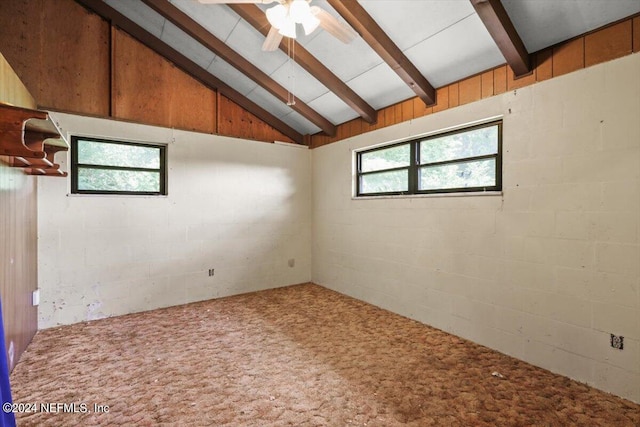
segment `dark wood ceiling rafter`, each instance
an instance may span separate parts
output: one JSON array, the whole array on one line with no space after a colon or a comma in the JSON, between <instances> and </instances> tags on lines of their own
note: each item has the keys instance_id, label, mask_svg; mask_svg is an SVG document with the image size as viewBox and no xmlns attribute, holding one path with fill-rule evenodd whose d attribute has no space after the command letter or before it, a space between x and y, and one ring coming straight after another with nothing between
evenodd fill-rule
<instances>
[{"instance_id":1,"label":"dark wood ceiling rafter","mask_svg":"<svg viewBox=\"0 0 640 427\"><path fill-rule=\"evenodd\" d=\"M223 41L219 39L198 23L167 0L143 0L143 2L201 44L283 102L287 102L290 96L289 91L274 80L268 75L232 49ZM327 135L334 136L336 132L336 126L329 120L297 98L294 104L289 105L292 109L317 126Z\"/></svg>"},{"instance_id":2,"label":"dark wood ceiling rafter","mask_svg":"<svg viewBox=\"0 0 640 427\"><path fill-rule=\"evenodd\" d=\"M490 34L517 78L528 74L532 71L530 57L522 40L518 34L513 24L500 0L470 0L471 3Z\"/></svg>"},{"instance_id":3,"label":"dark wood ceiling rafter","mask_svg":"<svg viewBox=\"0 0 640 427\"><path fill-rule=\"evenodd\" d=\"M76 0L80 5L97 14L115 26L121 29L166 59L209 88L215 90L283 134L289 137L297 143L302 144L304 140L303 135L299 132L225 83L205 70L197 64L180 53L101 0Z\"/></svg>"},{"instance_id":4,"label":"dark wood ceiling rafter","mask_svg":"<svg viewBox=\"0 0 640 427\"><path fill-rule=\"evenodd\" d=\"M328 68L308 51L303 46L297 45L294 59L299 65L313 76L333 93L343 101L368 123L375 123L377 120L377 111L363 99ZM254 5L248 4L227 4L230 8L262 34L266 36L270 30L270 25L263 10ZM287 54L287 43L283 40L280 44L280 49Z\"/></svg>"},{"instance_id":5,"label":"dark wood ceiling rafter","mask_svg":"<svg viewBox=\"0 0 640 427\"><path fill-rule=\"evenodd\" d=\"M376 22L356 0L327 0L330 5L352 26L369 45L404 81L426 105L433 105L436 101L436 94L435 89Z\"/></svg>"}]
</instances>

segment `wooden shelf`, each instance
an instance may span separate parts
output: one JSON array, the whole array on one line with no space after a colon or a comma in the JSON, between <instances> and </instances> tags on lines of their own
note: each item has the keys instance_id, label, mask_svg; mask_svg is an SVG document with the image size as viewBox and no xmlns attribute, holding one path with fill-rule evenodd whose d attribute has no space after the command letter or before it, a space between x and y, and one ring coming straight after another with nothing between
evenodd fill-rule
<instances>
[{"instance_id":1,"label":"wooden shelf","mask_svg":"<svg viewBox=\"0 0 640 427\"><path fill-rule=\"evenodd\" d=\"M57 127L51 120L47 112L22 108L4 104L0 104L0 156L7 156L2 160L10 166L24 168L25 173L32 175L57 176L66 177L68 172L60 171L59 166L54 160L55 153L62 151L67 151L69 146Z\"/></svg>"}]
</instances>

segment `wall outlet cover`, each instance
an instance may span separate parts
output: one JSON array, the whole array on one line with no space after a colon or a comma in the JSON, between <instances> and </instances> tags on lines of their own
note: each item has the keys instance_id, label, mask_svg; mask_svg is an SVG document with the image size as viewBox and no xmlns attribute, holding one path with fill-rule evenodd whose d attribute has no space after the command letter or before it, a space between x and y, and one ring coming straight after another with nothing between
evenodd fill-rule
<instances>
[{"instance_id":1,"label":"wall outlet cover","mask_svg":"<svg viewBox=\"0 0 640 427\"><path fill-rule=\"evenodd\" d=\"M610 335L610 339L611 347L612 347L616 349L623 350L624 344L624 337L622 336L617 336L613 334Z\"/></svg>"}]
</instances>

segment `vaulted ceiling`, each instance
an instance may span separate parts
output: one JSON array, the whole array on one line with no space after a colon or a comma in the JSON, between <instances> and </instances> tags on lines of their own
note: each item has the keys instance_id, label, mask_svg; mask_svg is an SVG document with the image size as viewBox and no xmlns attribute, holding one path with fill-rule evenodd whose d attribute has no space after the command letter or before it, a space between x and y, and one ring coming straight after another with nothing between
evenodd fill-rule
<instances>
[{"instance_id":1,"label":"vaulted ceiling","mask_svg":"<svg viewBox=\"0 0 640 427\"><path fill-rule=\"evenodd\" d=\"M230 98L286 134L294 132L301 134L335 133L335 126L359 116L370 122L376 122L376 110L418 95L427 105L436 102L434 89L505 63L513 69L515 75L526 75L531 68L529 54L639 12L640 0L311 0L311 4L319 7L356 31L356 38L346 45L321 27L306 36L299 25L295 45L286 37L275 51L265 52L261 48L270 27L264 12L277 3L256 5L236 0L236 4L207 4L194 0L76 0L113 22L209 85L217 88ZM288 105L291 96L295 96L295 105Z\"/></svg>"}]
</instances>

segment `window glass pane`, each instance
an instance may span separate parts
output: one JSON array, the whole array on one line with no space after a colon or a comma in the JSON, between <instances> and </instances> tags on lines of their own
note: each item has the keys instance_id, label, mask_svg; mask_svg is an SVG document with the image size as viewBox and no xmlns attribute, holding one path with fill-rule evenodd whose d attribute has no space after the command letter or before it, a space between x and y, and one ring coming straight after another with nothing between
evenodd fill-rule
<instances>
[{"instance_id":1,"label":"window glass pane","mask_svg":"<svg viewBox=\"0 0 640 427\"><path fill-rule=\"evenodd\" d=\"M420 142L420 164L431 163L465 158L498 153L498 126L490 126L469 131L426 140Z\"/></svg>"},{"instance_id":2,"label":"window glass pane","mask_svg":"<svg viewBox=\"0 0 640 427\"><path fill-rule=\"evenodd\" d=\"M364 172L388 169L408 166L410 163L410 144L406 144L387 149L377 150L361 154L360 158L361 162L361 171Z\"/></svg>"},{"instance_id":3,"label":"window glass pane","mask_svg":"<svg viewBox=\"0 0 640 427\"><path fill-rule=\"evenodd\" d=\"M360 193L366 193L400 192L408 190L408 170L399 170L397 171L393 171L369 174L361 176L360 187Z\"/></svg>"},{"instance_id":4,"label":"window glass pane","mask_svg":"<svg viewBox=\"0 0 640 427\"><path fill-rule=\"evenodd\" d=\"M77 148L78 150L78 163L83 164L126 167L134 167L160 169L160 148L154 147L149 147L126 144L117 144L92 141L78 140Z\"/></svg>"},{"instance_id":5,"label":"window glass pane","mask_svg":"<svg viewBox=\"0 0 640 427\"><path fill-rule=\"evenodd\" d=\"M160 192L160 172L113 170L81 168L77 170L78 176L78 190L101 191L136 192Z\"/></svg>"},{"instance_id":6,"label":"window glass pane","mask_svg":"<svg viewBox=\"0 0 640 427\"><path fill-rule=\"evenodd\" d=\"M419 173L419 190L425 190L447 189L475 187L492 187L496 185L496 158L434 166L429 166L420 168Z\"/></svg>"}]
</instances>

